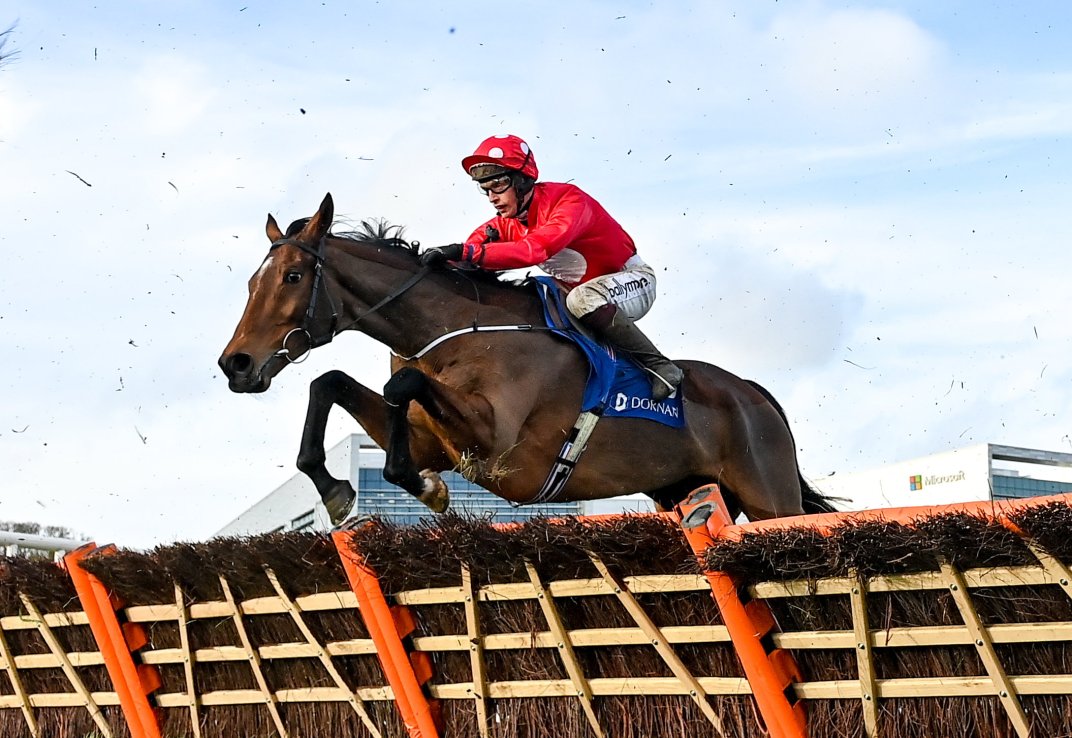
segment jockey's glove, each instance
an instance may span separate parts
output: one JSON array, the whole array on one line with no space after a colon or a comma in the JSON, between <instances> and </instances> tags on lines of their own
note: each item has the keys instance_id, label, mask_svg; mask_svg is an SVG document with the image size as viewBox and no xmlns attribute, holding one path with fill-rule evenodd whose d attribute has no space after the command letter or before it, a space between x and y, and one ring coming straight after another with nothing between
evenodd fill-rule
<instances>
[{"instance_id":1,"label":"jockey's glove","mask_svg":"<svg viewBox=\"0 0 1072 738\"><path fill-rule=\"evenodd\" d=\"M420 264L425 267L439 267L444 265L449 261L457 261L461 259L463 254L463 245L459 243L430 248L420 254L419 259Z\"/></svg>"}]
</instances>

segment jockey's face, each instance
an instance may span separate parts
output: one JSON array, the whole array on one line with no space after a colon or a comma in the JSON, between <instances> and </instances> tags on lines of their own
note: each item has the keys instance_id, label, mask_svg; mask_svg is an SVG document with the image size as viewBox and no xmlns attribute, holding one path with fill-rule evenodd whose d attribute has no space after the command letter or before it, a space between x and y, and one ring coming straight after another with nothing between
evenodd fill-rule
<instances>
[{"instance_id":1,"label":"jockey's face","mask_svg":"<svg viewBox=\"0 0 1072 738\"><path fill-rule=\"evenodd\" d=\"M507 218L515 217L518 213L520 204L517 191L508 178L501 178L485 183L481 183L481 188L489 198L490 202L497 212L499 216ZM506 183L510 183L504 189L501 185Z\"/></svg>"}]
</instances>

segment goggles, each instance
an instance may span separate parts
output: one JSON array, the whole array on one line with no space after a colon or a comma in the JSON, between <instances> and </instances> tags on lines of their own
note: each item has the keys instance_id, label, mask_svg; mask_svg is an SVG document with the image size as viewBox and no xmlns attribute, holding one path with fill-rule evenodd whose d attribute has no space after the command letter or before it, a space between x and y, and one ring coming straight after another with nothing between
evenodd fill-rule
<instances>
[{"instance_id":1,"label":"goggles","mask_svg":"<svg viewBox=\"0 0 1072 738\"><path fill-rule=\"evenodd\" d=\"M493 194L502 194L508 190L513 184L513 180L511 174L507 173L483 180L478 182L478 186L482 194L486 196Z\"/></svg>"}]
</instances>

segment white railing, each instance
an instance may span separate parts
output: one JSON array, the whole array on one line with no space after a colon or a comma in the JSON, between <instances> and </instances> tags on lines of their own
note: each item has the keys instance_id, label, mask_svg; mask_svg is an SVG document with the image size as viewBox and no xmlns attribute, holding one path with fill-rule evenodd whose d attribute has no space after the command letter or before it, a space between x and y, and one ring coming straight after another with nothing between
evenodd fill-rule
<instances>
[{"instance_id":1,"label":"white railing","mask_svg":"<svg viewBox=\"0 0 1072 738\"><path fill-rule=\"evenodd\" d=\"M84 541L6 531L0 531L0 550L10 555L16 555L20 550L27 549L50 553L52 558L57 558L57 552L72 551L88 543Z\"/></svg>"}]
</instances>

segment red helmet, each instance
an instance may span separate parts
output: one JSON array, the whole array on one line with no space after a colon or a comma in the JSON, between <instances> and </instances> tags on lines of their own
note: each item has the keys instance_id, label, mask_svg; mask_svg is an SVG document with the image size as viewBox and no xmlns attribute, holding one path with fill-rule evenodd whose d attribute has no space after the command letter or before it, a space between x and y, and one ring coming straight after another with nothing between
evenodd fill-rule
<instances>
[{"instance_id":1,"label":"red helmet","mask_svg":"<svg viewBox=\"0 0 1072 738\"><path fill-rule=\"evenodd\" d=\"M534 180L538 178L538 169L531 150L527 143L519 137L512 135L495 135L484 140L471 155L464 158L461 163L466 172L472 174L472 167L479 165L497 165L510 170L518 171Z\"/></svg>"}]
</instances>

